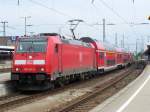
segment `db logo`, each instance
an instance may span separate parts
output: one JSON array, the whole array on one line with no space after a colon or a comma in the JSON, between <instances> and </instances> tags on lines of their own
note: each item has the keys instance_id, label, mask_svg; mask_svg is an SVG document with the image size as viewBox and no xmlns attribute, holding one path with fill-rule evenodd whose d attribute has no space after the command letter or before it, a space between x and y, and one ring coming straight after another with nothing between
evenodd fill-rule
<instances>
[{"instance_id":1,"label":"db logo","mask_svg":"<svg viewBox=\"0 0 150 112\"><path fill-rule=\"evenodd\" d=\"M27 64L33 64L33 60L27 60Z\"/></svg>"}]
</instances>

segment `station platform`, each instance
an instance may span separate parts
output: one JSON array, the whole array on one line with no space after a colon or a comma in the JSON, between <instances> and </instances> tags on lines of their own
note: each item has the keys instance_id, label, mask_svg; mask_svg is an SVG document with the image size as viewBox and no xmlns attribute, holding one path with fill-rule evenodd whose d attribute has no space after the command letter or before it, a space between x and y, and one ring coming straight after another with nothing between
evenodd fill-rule
<instances>
[{"instance_id":1,"label":"station platform","mask_svg":"<svg viewBox=\"0 0 150 112\"><path fill-rule=\"evenodd\" d=\"M147 65L141 75L135 80L119 92L105 101L101 104L96 107L89 112L150 112L150 65Z\"/></svg>"},{"instance_id":2,"label":"station platform","mask_svg":"<svg viewBox=\"0 0 150 112\"><path fill-rule=\"evenodd\" d=\"M11 68L11 65L6 65L0 64L0 69Z\"/></svg>"},{"instance_id":3,"label":"station platform","mask_svg":"<svg viewBox=\"0 0 150 112\"><path fill-rule=\"evenodd\" d=\"M10 71L9 71L5 73L4 72L0 72L0 84L2 82L9 81L11 76L10 75ZM11 61L0 61L0 70L4 69L11 68Z\"/></svg>"},{"instance_id":4,"label":"station platform","mask_svg":"<svg viewBox=\"0 0 150 112\"><path fill-rule=\"evenodd\" d=\"M13 89L11 88L13 87L11 83L10 84L11 75L10 74L12 73L9 72L7 73L0 73L0 97L5 96L12 93Z\"/></svg>"},{"instance_id":5,"label":"station platform","mask_svg":"<svg viewBox=\"0 0 150 112\"><path fill-rule=\"evenodd\" d=\"M7 73L0 73L0 83L8 81L10 81L11 77L11 73L9 72Z\"/></svg>"},{"instance_id":6,"label":"station platform","mask_svg":"<svg viewBox=\"0 0 150 112\"><path fill-rule=\"evenodd\" d=\"M0 69L7 68L11 68L11 61L3 61L5 62L0 61Z\"/></svg>"}]
</instances>

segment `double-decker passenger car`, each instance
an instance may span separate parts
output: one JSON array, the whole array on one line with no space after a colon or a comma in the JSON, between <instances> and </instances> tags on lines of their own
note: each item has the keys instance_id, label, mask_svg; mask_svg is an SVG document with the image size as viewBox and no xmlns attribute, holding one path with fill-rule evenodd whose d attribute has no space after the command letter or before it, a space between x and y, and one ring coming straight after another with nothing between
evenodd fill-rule
<instances>
[{"instance_id":1,"label":"double-decker passenger car","mask_svg":"<svg viewBox=\"0 0 150 112\"><path fill-rule=\"evenodd\" d=\"M98 41L93 39L89 37L84 37L80 39L80 40L84 42L93 44L95 47L96 58L97 66L97 70L102 72L111 70L117 68L121 68L127 65L127 64L131 64L132 60L132 54L128 52L121 48L118 48L110 44Z\"/></svg>"}]
</instances>

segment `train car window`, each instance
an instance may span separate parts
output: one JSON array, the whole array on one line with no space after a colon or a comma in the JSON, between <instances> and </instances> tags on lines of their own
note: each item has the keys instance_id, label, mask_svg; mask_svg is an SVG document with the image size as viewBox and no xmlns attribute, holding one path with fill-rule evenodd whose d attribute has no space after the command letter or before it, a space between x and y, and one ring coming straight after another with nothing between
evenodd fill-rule
<instances>
[{"instance_id":1,"label":"train car window","mask_svg":"<svg viewBox=\"0 0 150 112\"><path fill-rule=\"evenodd\" d=\"M107 65L110 65L110 60L107 60Z\"/></svg>"},{"instance_id":2,"label":"train car window","mask_svg":"<svg viewBox=\"0 0 150 112\"><path fill-rule=\"evenodd\" d=\"M107 60L107 65L111 66L115 64L115 60Z\"/></svg>"},{"instance_id":3,"label":"train car window","mask_svg":"<svg viewBox=\"0 0 150 112\"><path fill-rule=\"evenodd\" d=\"M99 58L102 59L104 59L104 53L102 52L99 53Z\"/></svg>"},{"instance_id":4,"label":"train car window","mask_svg":"<svg viewBox=\"0 0 150 112\"><path fill-rule=\"evenodd\" d=\"M118 54L118 58L119 60L123 57L122 56L121 54Z\"/></svg>"}]
</instances>

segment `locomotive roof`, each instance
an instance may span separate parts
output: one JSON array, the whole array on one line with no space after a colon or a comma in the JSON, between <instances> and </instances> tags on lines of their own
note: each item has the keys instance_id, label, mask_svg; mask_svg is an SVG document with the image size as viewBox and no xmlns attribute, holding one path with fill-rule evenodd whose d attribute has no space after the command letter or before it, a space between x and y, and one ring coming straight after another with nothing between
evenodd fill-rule
<instances>
[{"instance_id":1,"label":"locomotive roof","mask_svg":"<svg viewBox=\"0 0 150 112\"><path fill-rule=\"evenodd\" d=\"M64 38L64 36L62 36L56 33L41 33L38 35L43 36L59 36L60 37L62 42L65 43L70 44L83 46L88 47L93 47L88 43L86 43L78 40L68 39Z\"/></svg>"},{"instance_id":2,"label":"locomotive roof","mask_svg":"<svg viewBox=\"0 0 150 112\"><path fill-rule=\"evenodd\" d=\"M78 40L66 39L61 39L62 42L68 44L78 45L88 47L92 47L91 44L83 42Z\"/></svg>"},{"instance_id":3,"label":"locomotive roof","mask_svg":"<svg viewBox=\"0 0 150 112\"><path fill-rule=\"evenodd\" d=\"M58 40L60 41L59 44L61 42L62 43L76 45L87 47L92 47L90 48L94 47L89 43L86 43L79 40L75 40L63 38L61 38L61 36L57 34L53 33L45 33L43 34L42 34L30 37L23 37L19 38L19 40L28 41L34 41L32 40L37 41L47 40L50 36L51 37L52 36L57 36L58 38L57 39L54 37L53 39L57 44Z\"/></svg>"}]
</instances>

